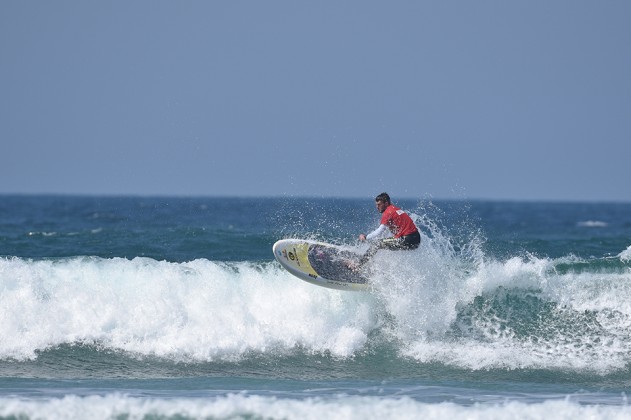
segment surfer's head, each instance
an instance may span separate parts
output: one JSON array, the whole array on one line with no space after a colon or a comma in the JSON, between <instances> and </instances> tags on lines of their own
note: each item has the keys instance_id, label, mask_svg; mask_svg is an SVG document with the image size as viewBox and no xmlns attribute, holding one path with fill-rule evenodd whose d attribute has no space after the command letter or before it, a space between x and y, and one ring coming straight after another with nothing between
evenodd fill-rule
<instances>
[{"instance_id":1,"label":"surfer's head","mask_svg":"<svg viewBox=\"0 0 631 420\"><path fill-rule=\"evenodd\" d=\"M380 213L383 213L385 210L391 203L389 195L384 192L380 194L375 198L376 206L377 208Z\"/></svg>"},{"instance_id":2,"label":"surfer's head","mask_svg":"<svg viewBox=\"0 0 631 420\"><path fill-rule=\"evenodd\" d=\"M375 201L381 201L386 203L389 204L391 203L389 195L386 193L384 192L376 196Z\"/></svg>"}]
</instances>

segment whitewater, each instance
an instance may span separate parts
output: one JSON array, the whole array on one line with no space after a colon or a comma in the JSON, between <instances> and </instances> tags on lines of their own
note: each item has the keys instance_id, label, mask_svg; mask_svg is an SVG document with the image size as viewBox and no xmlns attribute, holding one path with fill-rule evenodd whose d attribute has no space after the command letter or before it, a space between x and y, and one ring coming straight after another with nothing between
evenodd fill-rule
<instances>
[{"instance_id":1,"label":"whitewater","mask_svg":"<svg viewBox=\"0 0 631 420\"><path fill-rule=\"evenodd\" d=\"M380 256L380 273L374 277L373 293L329 291L301 282L274 263L192 261L181 264L138 257L134 259L87 257L32 261L16 257L0 259L0 275L3 281L0 303L0 336L13 338L0 342L0 358L22 360L36 358L36 352L64 345L90 345L134 354L197 362L234 361L252 354L290 355L297 349L307 354L329 354L335 357L350 357L372 345L393 345L400 356L423 362L437 362L474 370L494 368L558 368L607 373L625 368L630 351L631 279L628 270L558 273L556 267L566 261L513 258L505 262L482 263L473 270L460 272L427 254L432 242L426 240L416 256ZM404 258L413 258L419 265L396 270Z\"/></svg>"}]
</instances>

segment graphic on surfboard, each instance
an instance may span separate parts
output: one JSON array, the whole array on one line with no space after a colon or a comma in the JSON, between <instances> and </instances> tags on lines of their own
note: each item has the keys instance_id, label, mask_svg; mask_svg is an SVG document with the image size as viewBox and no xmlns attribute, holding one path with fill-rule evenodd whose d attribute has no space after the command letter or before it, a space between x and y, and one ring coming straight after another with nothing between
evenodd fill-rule
<instances>
[{"instance_id":1,"label":"graphic on surfboard","mask_svg":"<svg viewBox=\"0 0 631 420\"><path fill-rule=\"evenodd\" d=\"M368 280L359 270L351 270L348 266L350 262L357 262L360 256L355 253L346 250L334 245L315 241L296 239L284 239L276 242L273 246L273 252L276 259L285 269L295 276L310 283L325 287L341 290L350 290L357 291L369 289Z\"/></svg>"}]
</instances>

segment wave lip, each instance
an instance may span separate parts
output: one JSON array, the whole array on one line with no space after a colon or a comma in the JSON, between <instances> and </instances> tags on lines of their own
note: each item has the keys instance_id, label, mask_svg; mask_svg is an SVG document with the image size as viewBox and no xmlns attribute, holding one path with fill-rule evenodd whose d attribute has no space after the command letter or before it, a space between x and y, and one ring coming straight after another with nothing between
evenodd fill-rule
<instances>
[{"instance_id":1,"label":"wave lip","mask_svg":"<svg viewBox=\"0 0 631 420\"><path fill-rule=\"evenodd\" d=\"M619 257L621 261L626 263L631 262L631 244L627 249L621 252L618 256Z\"/></svg>"}]
</instances>

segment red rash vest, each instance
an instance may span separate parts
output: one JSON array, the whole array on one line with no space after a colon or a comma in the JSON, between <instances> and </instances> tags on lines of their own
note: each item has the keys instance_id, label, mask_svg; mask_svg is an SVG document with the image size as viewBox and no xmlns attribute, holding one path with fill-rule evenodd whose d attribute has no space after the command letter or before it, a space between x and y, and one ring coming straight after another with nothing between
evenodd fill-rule
<instances>
[{"instance_id":1,"label":"red rash vest","mask_svg":"<svg viewBox=\"0 0 631 420\"><path fill-rule=\"evenodd\" d=\"M381 222L380 223L388 227L393 234L395 238L397 238L411 234L418 230L409 215L399 208L391 204L386 209L382 214Z\"/></svg>"}]
</instances>

